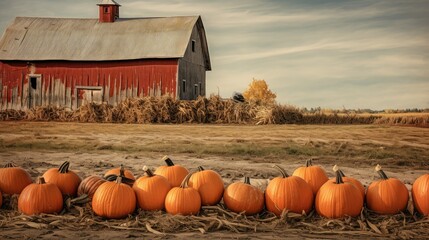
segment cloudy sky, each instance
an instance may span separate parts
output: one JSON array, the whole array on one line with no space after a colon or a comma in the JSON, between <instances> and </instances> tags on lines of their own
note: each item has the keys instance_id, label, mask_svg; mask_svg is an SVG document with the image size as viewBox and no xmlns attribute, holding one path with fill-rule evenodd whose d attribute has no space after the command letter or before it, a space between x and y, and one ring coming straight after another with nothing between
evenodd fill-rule
<instances>
[{"instance_id":1,"label":"cloudy sky","mask_svg":"<svg viewBox=\"0 0 429 240\"><path fill-rule=\"evenodd\" d=\"M245 90L253 78L266 80L270 87L277 95L277 101L301 107L344 108L398 109L409 108L429 108L429 0L328 0L215 0L211 1L191 0L116 0L122 5L120 14L122 18L135 17L201 15L206 29L213 70L207 76L207 93L219 93L224 97L230 97L234 91L241 92ZM96 0L0 0L0 29L2 33L15 16L34 16L88 18L97 18Z\"/></svg>"}]
</instances>

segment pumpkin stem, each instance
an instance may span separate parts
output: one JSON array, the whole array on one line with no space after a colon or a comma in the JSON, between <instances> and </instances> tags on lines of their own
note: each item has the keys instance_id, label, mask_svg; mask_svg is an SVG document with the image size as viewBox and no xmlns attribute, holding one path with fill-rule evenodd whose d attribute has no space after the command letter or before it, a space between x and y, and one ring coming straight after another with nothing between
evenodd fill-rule
<instances>
[{"instance_id":1,"label":"pumpkin stem","mask_svg":"<svg viewBox=\"0 0 429 240\"><path fill-rule=\"evenodd\" d=\"M122 177L120 176L119 175L116 179L116 183L119 184L123 183L122 182Z\"/></svg>"},{"instance_id":2,"label":"pumpkin stem","mask_svg":"<svg viewBox=\"0 0 429 240\"><path fill-rule=\"evenodd\" d=\"M205 169L201 166L199 166L198 169L198 171L204 171Z\"/></svg>"},{"instance_id":3,"label":"pumpkin stem","mask_svg":"<svg viewBox=\"0 0 429 240\"><path fill-rule=\"evenodd\" d=\"M188 186L188 181L192 175L193 173L194 172L189 172L191 173L188 173L182 182L180 186L180 188L187 188Z\"/></svg>"},{"instance_id":4,"label":"pumpkin stem","mask_svg":"<svg viewBox=\"0 0 429 240\"><path fill-rule=\"evenodd\" d=\"M166 162L167 166L174 166L174 165L173 161L169 158L170 157L164 156L162 160L164 160Z\"/></svg>"},{"instance_id":5,"label":"pumpkin stem","mask_svg":"<svg viewBox=\"0 0 429 240\"><path fill-rule=\"evenodd\" d=\"M306 160L306 167L308 167L312 166L312 159L308 159L310 160Z\"/></svg>"},{"instance_id":6,"label":"pumpkin stem","mask_svg":"<svg viewBox=\"0 0 429 240\"><path fill-rule=\"evenodd\" d=\"M341 175L340 170L338 171L336 171L336 184L343 184L344 183Z\"/></svg>"},{"instance_id":7,"label":"pumpkin stem","mask_svg":"<svg viewBox=\"0 0 429 240\"><path fill-rule=\"evenodd\" d=\"M107 176L104 177L105 180L110 181L117 181L118 178L121 177L121 183L133 184L134 182L134 180L126 177L125 174L125 170L123 164L121 164L120 167L120 171L119 175L111 174Z\"/></svg>"},{"instance_id":8,"label":"pumpkin stem","mask_svg":"<svg viewBox=\"0 0 429 240\"><path fill-rule=\"evenodd\" d=\"M152 171L146 166L144 166L143 169L144 173L145 171L146 173L149 177L153 177L154 175Z\"/></svg>"},{"instance_id":9,"label":"pumpkin stem","mask_svg":"<svg viewBox=\"0 0 429 240\"><path fill-rule=\"evenodd\" d=\"M125 170L123 164L121 164L120 167L120 172L119 177L124 177L125 176L124 172Z\"/></svg>"},{"instance_id":10,"label":"pumpkin stem","mask_svg":"<svg viewBox=\"0 0 429 240\"><path fill-rule=\"evenodd\" d=\"M45 184L46 183L44 177L40 176L42 177L38 177L36 181L36 184Z\"/></svg>"},{"instance_id":11,"label":"pumpkin stem","mask_svg":"<svg viewBox=\"0 0 429 240\"><path fill-rule=\"evenodd\" d=\"M345 176L341 169L336 165L334 165L333 170L335 172L336 176L336 182L337 184L344 183L342 178L345 177ZM339 176L341 177L338 177Z\"/></svg>"},{"instance_id":12,"label":"pumpkin stem","mask_svg":"<svg viewBox=\"0 0 429 240\"><path fill-rule=\"evenodd\" d=\"M59 168L59 172L62 173L67 173L68 171L68 170L70 163L69 161L65 161Z\"/></svg>"},{"instance_id":13,"label":"pumpkin stem","mask_svg":"<svg viewBox=\"0 0 429 240\"><path fill-rule=\"evenodd\" d=\"M281 167L278 165L274 165L274 168L277 168L281 173L283 178L285 178L289 177L289 176L285 170Z\"/></svg>"},{"instance_id":14,"label":"pumpkin stem","mask_svg":"<svg viewBox=\"0 0 429 240\"><path fill-rule=\"evenodd\" d=\"M378 163L377 166L375 168L376 171L379 175L381 179L385 180L389 179L382 169L380 165Z\"/></svg>"},{"instance_id":15,"label":"pumpkin stem","mask_svg":"<svg viewBox=\"0 0 429 240\"><path fill-rule=\"evenodd\" d=\"M250 178L246 176L244 179L244 183L247 184L251 185L250 182Z\"/></svg>"}]
</instances>

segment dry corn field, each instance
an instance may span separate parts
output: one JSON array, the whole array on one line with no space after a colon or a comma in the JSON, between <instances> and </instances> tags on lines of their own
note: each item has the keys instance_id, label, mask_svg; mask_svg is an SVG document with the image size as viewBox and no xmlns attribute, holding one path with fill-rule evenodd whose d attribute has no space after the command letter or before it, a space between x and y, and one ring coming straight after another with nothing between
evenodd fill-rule
<instances>
[{"instance_id":1,"label":"dry corn field","mask_svg":"<svg viewBox=\"0 0 429 240\"><path fill-rule=\"evenodd\" d=\"M32 108L26 111L16 110L8 110L0 111L0 121L16 120L39 121L80 122L115 123L172 123L176 124L187 123L244 124L260 125L267 124L371 124L404 125L423 127L429 127L429 113L417 114L389 114L379 115L357 114L326 114L322 113L304 114L298 109L292 106L276 104L271 106L262 106L252 103L244 103L236 102L231 99L224 100L217 96L213 95L209 98L200 97L196 100L190 101L176 100L168 96L158 97L149 97L129 99L115 106L104 104L89 103L74 111L68 109L48 106Z\"/></svg>"},{"instance_id":2,"label":"dry corn field","mask_svg":"<svg viewBox=\"0 0 429 240\"><path fill-rule=\"evenodd\" d=\"M194 171L199 166L218 171L227 187L231 182L242 181L244 176L250 177L252 185L264 190L271 179L279 175L272 164L281 165L290 174L308 159L312 158L314 163L323 167L330 178L334 176L332 166L337 163L347 175L358 179L366 186L379 178L373 168L377 164L382 165L388 175L400 179L409 190L416 178L429 172L429 129L380 125L272 125L176 124L134 124L4 121L0 123L0 165L11 161L27 170L33 179L41 175L49 168L57 167L65 161L70 161L70 166L82 179L91 175L102 175L108 170L123 164L138 177L144 174L142 168L145 164L154 170L164 164L160 159L167 154L178 164ZM5 196L0 213L0 239L37 239L68 238L91 239L122 238L208 238L243 239L318 238L337 239L341 238L364 239L390 238L399 239L429 239L429 219L417 214L410 203L406 210L396 215L379 215L366 209L357 217L334 220L322 218L314 210L305 215L284 212L279 218L266 210L256 216L247 216L229 211L222 202L215 206L202 208L197 216L173 216L162 211L150 212L138 210L124 219L116 220L107 220L94 214L88 204L69 202L61 214L48 214L36 216L27 216L17 211L17 196Z\"/></svg>"}]
</instances>

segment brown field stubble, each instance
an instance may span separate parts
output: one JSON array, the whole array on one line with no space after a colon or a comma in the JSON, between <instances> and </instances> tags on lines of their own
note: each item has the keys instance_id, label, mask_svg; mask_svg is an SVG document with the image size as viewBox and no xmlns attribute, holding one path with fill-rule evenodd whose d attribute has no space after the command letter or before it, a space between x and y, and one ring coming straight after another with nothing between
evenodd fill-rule
<instances>
[{"instance_id":1,"label":"brown field stubble","mask_svg":"<svg viewBox=\"0 0 429 240\"><path fill-rule=\"evenodd\" d=\"M0 123L0 164L12 161L28 170L33 178L66 160L71 162L71 168L83 178L92 174L101 175L107 170L122 163L137 176L141 176L143 164L155 168L162 165L161 156L168 155L177 163L194 171L199 165L218 171L227 185L249 175L253 184L264 189L269 179L279 175L271 166L280 163L290 174L308 158L313 158L315 164L324 166L329 176L333 176L331 169L334 164L338 164L346 174L359 179L366 185L377 178L373 168L375 164L381 163L389 176L401 179L409 189L415 178L429 171L429 129L396 127L380 125L266 125L180 124L115 124L9 121ZM105 239L111 237L146 238L281 238L286 235L297 238L327 238L336 239L345 237L362 239L371 238L427 238L428 221L419 217L417 222L409 212L389 217L366 212L357 218L332 221L320 218L312 213L311 217L288 215L277 218L267 213L257 217L247 217L219 209L204 209L200 216L192 217L172 217L162 212L150 213L138 212L123 220L107 221L93 215L87 208L76 206L66 215L37 217L26 217L11 209L9 202L0 213L0 236L19 239L30 237L44 239L66 237L89 239Z\"/></svg>"}]
</instances>

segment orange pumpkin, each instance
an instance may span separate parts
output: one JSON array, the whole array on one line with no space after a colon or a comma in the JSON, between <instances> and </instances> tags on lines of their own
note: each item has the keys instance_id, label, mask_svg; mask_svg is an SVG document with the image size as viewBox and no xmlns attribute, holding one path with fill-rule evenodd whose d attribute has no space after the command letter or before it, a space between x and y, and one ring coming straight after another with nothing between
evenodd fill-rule
<instances>
[{"instance_id":1,"label":"orange pumpkin","mask_svg":"<svg viewBox=\"0 0 429 240\"><path fill-rule=\"evenodd\" d=\"M388 178L382 169L381 171L381 165L377 165L376 168L377 173L381 176L381 180L373 182L370 184L367 190L366 197L367 207L372 210L380 214L396 214L405 209L407 206L409 195L408 190L404 183L394 178Z\"/></svg>"},{"instance_id":2,"label":"orange pumpkin","mask_svg":"<svg viewBox=\"0 0 429 240\"><path fill-rule=\"evenodd\" d=\"M23 169L19 167L18 167L12 163L8 163L2 168L0 168L0 187L1 191L5 194L13 195L14 194L20 194L24 188L33 182L29 173Z\"/></svg>"},{"instance_id":3,"label":"orange pumpkin","mask_svg":"<svg viewBox=\"0 0 429 240\"><path fill-rule=\"evenodd\" d=\"M62 194L59 188L54 184L45 182L44 177L39 177L36 182L27 186L21 193L18 199L18 209L23 213L27 215L31 215L45 213L47 214L58 213L62 210L63 206L63 199Z\"/></svg>"},{"instance_id":4,"label":"orange pumpkin","mask_svg":"<svg viewBox=\"0 0 429 240\"><path fill-rule=\"evenodd\" d=\"M363 198L364 200L365 198L365 188L362 183L358 180L354 178L350 177L346 177L342 170L340 169L338 169L338 171L340 174L342 178L343 182L349 182L355 185L360 191ZM336 180L336 178L334 178L330 179L331 182L335 182ZM334 168L338 166L336 165L335 165Z\"/></svg>"},{"instance_id":5,"label":"orange pumpkin","mask_svg":"<svg viewBox=\"0 0 429 240\"><path fill-rule=\"evenodd\" d=\"M203 167L199 166L198 171L191 176L189 180L189 186L192 187L198 191L201 197L202 205L215 205L220 202L224 191L224 184L222 179L220 175L216 172L212 170L205 170Z\"/></svg>"},{"instance_id":6,"label":"orange pumpkin","mask_svg":"<svg viewBox=\"0 0 429 240\"><path fill-rule=\"evenodd\" d=\"M165 199L165 208L168 213L175 215L179 214L182 215L194 215L198 213L201 207L201 198L199 192L195 189L191 187L188 187L188 181L192 174L193 173L189 173L182 182L179 187L173 187L168 193Z\"/></svg>"},{"instance_id":7,"label":"orange pumpkin","mask_svg":"<svg viewBox=\"0 0 429 240\"><path fill-rule=\"evenodd\" d=\"M93 195L100 185L106 182L106 180L98 176L90 176L86 178L80 183L80 184L77 191L77 195L80 196L84 194L88 195L89 198L92 199Z\"/></svg>"},{"instance_id":8,"label":"orange pumpkin","mask_svg":"<svg viewBox=\"0 0 429 240\"><path fill-rule=\"evenodd\" d=\"M2 205L2 194L0 190L0 209Z\"/></svg>"},{"instance_id":9,"label":"orange pumpkin","mask_svg":"<svg viewBox=\"0 0 429 240\"><path fill-rule=\"evenodd\" d=\"M129 170L124 168L125 167L121 164L119 168L112 169L106 172L104 176L105 179L109 181L116 181L117 177L120 176L122 177L122 183L125 183L131 186L133 186L135 179L135 177L133 173Z\"/></svg>"},{"instance_id":10,"label":"orange pumpkin","mask_svg":"<svg viewBox=\"0 0 429 240\"><path fill-rule=\"evenodd\" d=\"M122 183L122 177L118 176L115 182L106 182L99 186L93 196L92 201L92 206L94 213L100 216L110 219L118 219L123 218L134 212L136 205L136 197L133 189L129 185Z\"/></svg>"},{"instance_id":11,"label":"orange pumpkin","mask_svg":"<svg viewBox=\"0 0 429 240\"><path fill-rule=\"evenodd\" d=\"M417 210L417 211L426 216L428 216L429 214L429 174L425 174L425 175L419 177L414 183L412 187L412 195L414 204Z\"/></svg>"},{"instance_id":12,"label":"orange pumpkin","mask_svg":"<svg viewBox=\"0 0 429 240\"><path fill-rule=\"evenodd\" d=\"M57 169L58 168L52 168L46 171L43 175L44 178L47 183L52 183L58 186L58 187L61 191L63 195L74 196L76 196L77 190L81 182L81 178L74 172L70 170L69 171L70 162L66 161Z\"/></svg>"},{"instance_id":13,"label":"orange pumpkin","mask_svg":"<svg viewBox=\"0 0 429 240\"><path fill-rule=\"evenodd\" d=\"M268 185L265 192L265 199L266 207L268 211L272 212L278 216L285 210L300 214L304 211L305 213L309 213L312 208L313 204L314 198L313 192L311 187L306 181L299 177L295 176L289 176L284 169L277 165L274 166L280 171L282 175L281 177L277 177L271 180Z\"/></svg>"},{"instance_id":14,"label":"orange pumpkin","mask_svg":"<svg viewBox=\"0 0 429 240\"><path fill-rule=\"evenodd\" d=\"M158 167L158 168L155 172L156 175L164 176L169 182L172 188L173 187L178 187L189 172L187 169L179 165L174 165L173 161L169 158L166 156L162 159L165 161L167 165Z\"/></svg>"},{"instance_id":15,"label":"orange pumpkin","mask_svg":"<svg viewBox=\"0 0 429 240\"><path fill-rule=\"evenodd\" d=\"M264 206L264 195L262 191L256 187L251 185L249 177L245 177L244 182L236 182L229 185L225 190L223 196L223 200L227 208L237 213L245 212L246 215L252 215L258 213L262 211Z\"/></svg>"},{"instance_id":16,"label":"orange pumpkin","mask_svg":"<svg viewBox=\"0 0 429 240\"><path fill-rule=\"evenodd\" d=\"M327 218L341 218L346 216L350 216L355 217L359 215L363 207L363 197L360 190L351 182L344 182L340 172L335 165L334 170L336 173L336 181L327 181L319 190L316 196L315 205L316 210L318 213L320 215Z\"/></svg>"},{"instance_id":17,"label":"orange pumpkin","mask_svg":"<svg viewBox=\"0 0 429 240\"><path fill-rule=\"evenodd\" d=\"M311 159L306 161L306 166L301 167L297 168L293 173L293 176L297 176L300 177L306 181L312 188L313 194L316 195L316 194L319 189L325 182L329 180L329 179L324 169L319 166L314 166L312 165L312 161Z\"/></svg>"},{"instance_id":18,"label":"orange pumpkin","mask_svg":"<svg viewBox=\"0 0 429 240\"><path fill-rule=\"evenodd\" d=\"M146 165L143 168L147 175L139 178L134 182L133 188L136 194L137 200L140 208L149 211L160 210L164 209L165 200L167 193L171 190L171 185L165 177L158 175L154 175L150 169Z\"/></svg>"}]
</instances>

